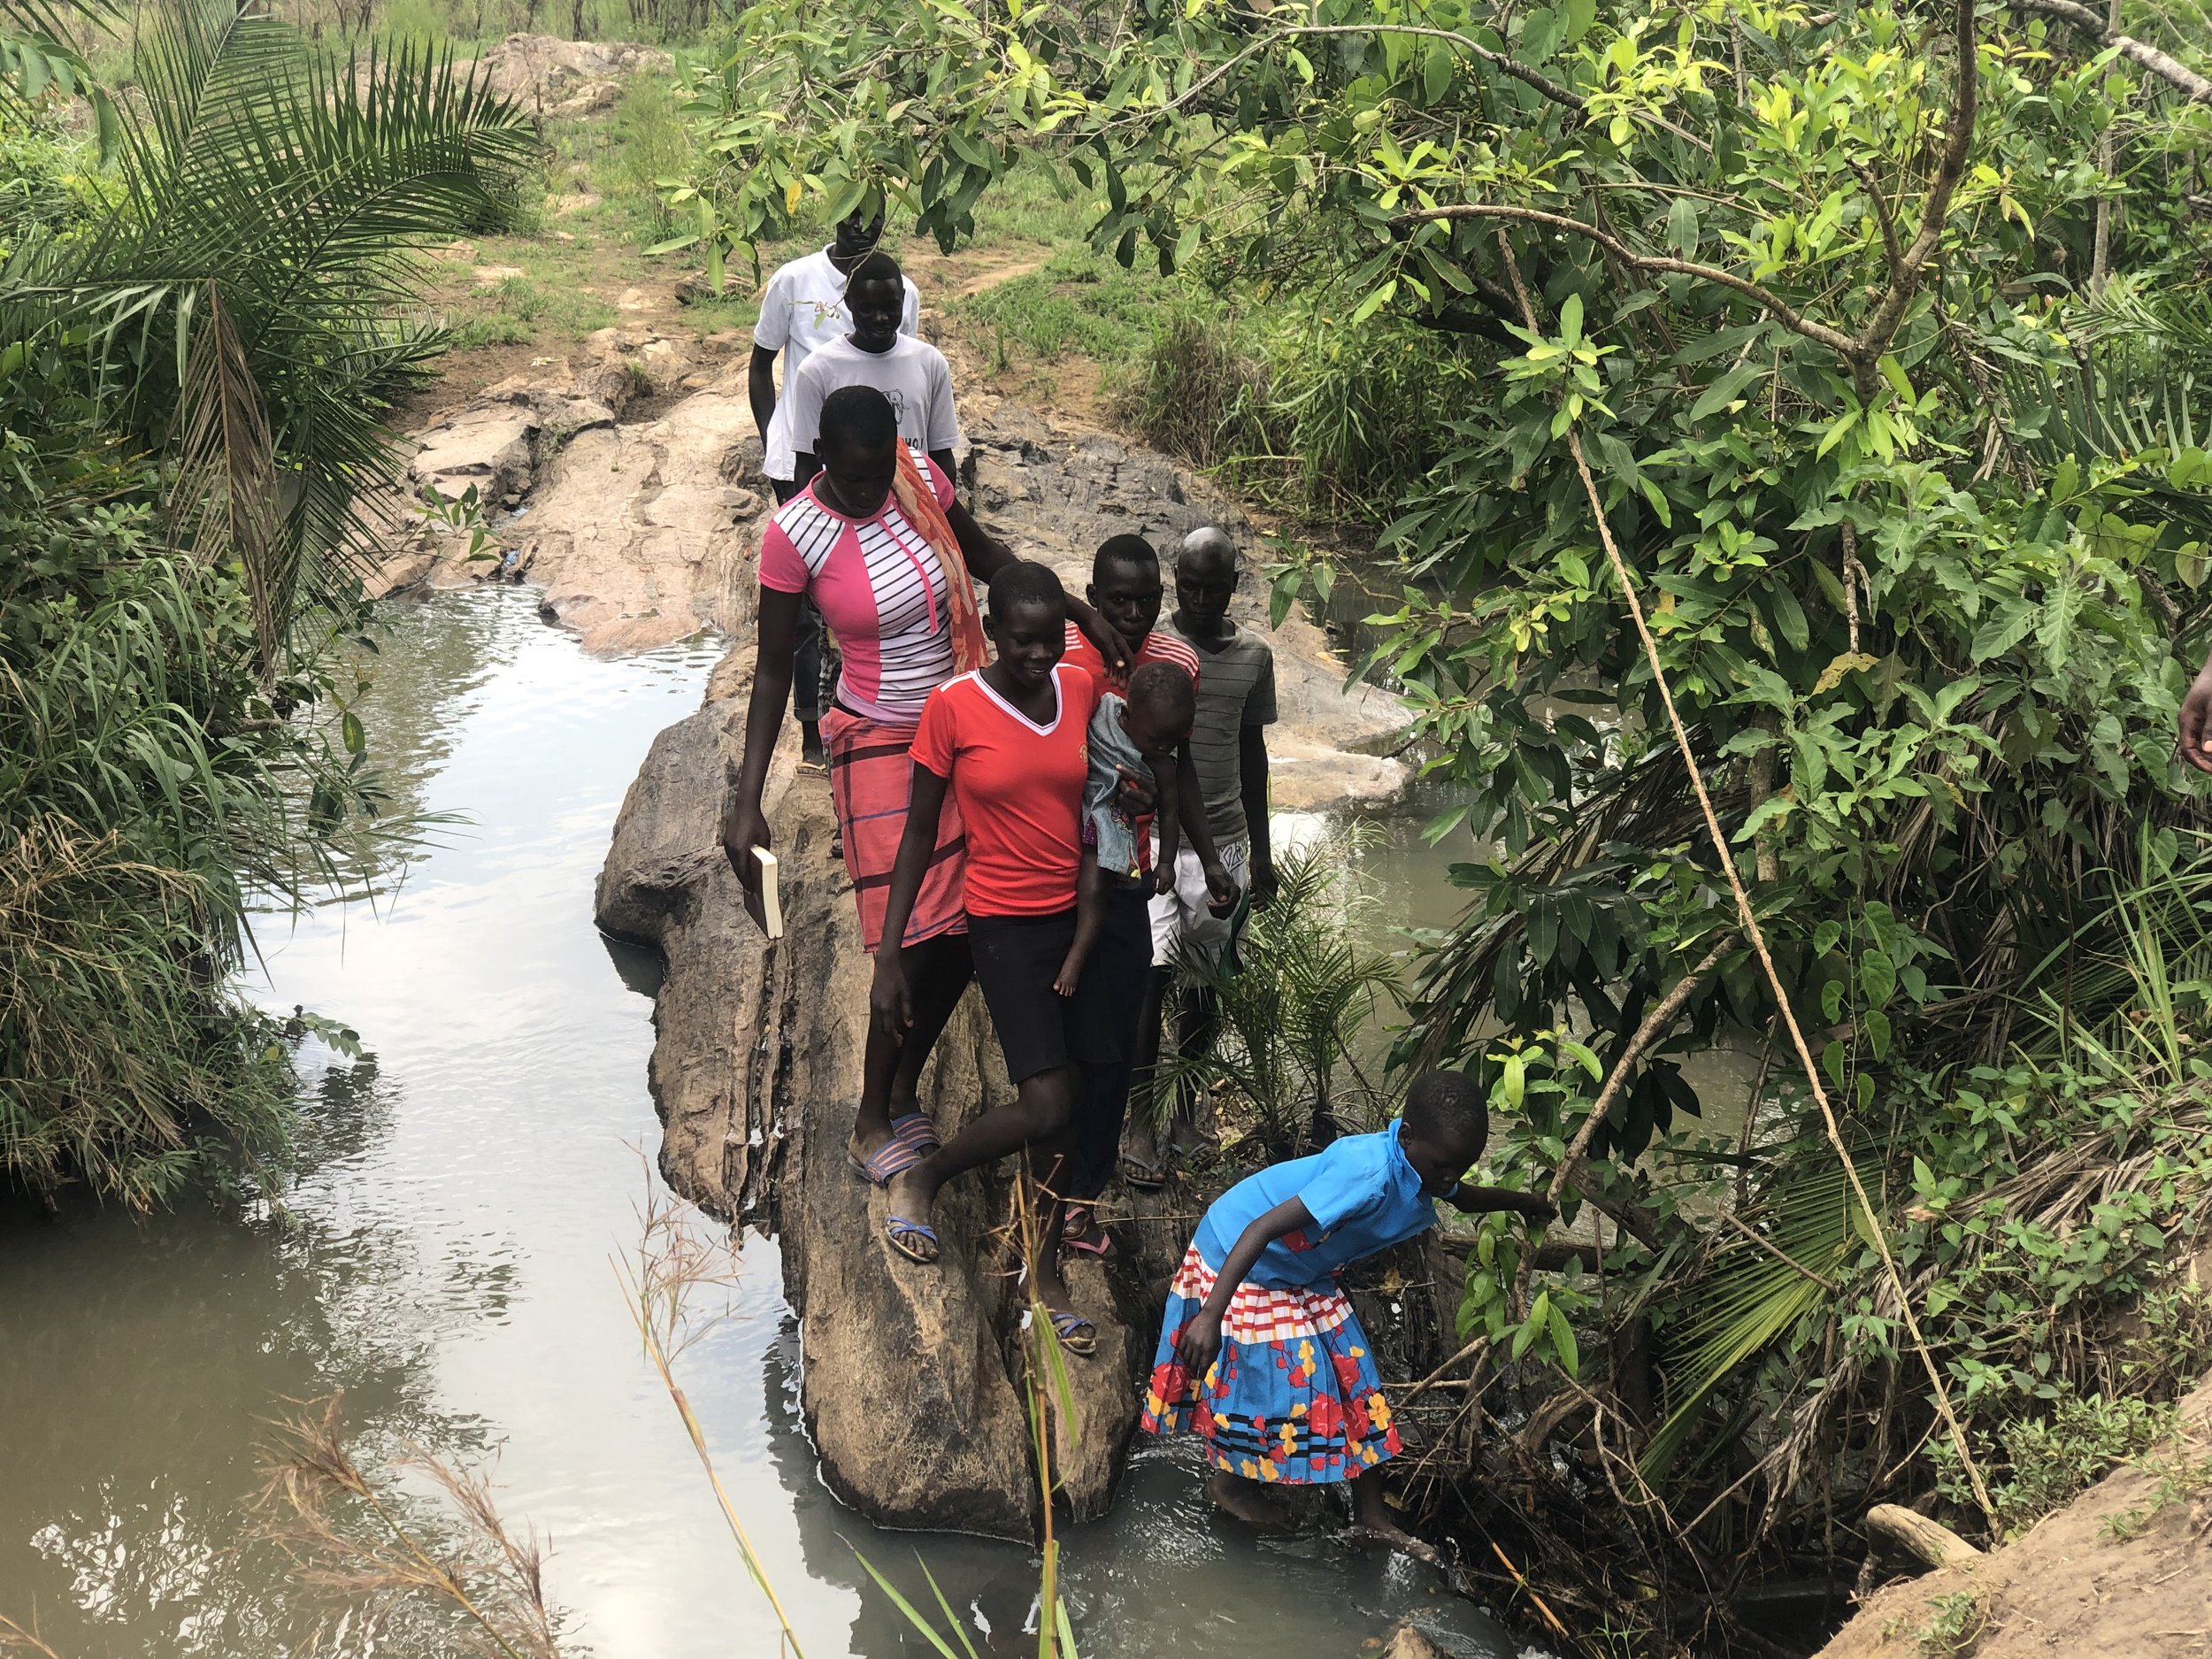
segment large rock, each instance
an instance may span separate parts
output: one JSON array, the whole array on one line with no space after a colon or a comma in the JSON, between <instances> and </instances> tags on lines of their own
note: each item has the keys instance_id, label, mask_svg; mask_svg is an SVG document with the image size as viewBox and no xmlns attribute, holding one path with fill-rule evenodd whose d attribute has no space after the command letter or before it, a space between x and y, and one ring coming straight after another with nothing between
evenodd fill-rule
<instances>
[{"instance_id":1,"label":"large rock","mask_svg":"<svg viewBox=\"0 0 2212 1659\"><path fill-rule=\"evenodd\" d=\"M842 869L828 854L834 823L820 775L795 776L793 744L778 753L766 797L782 868L786 937L768 944L746 917L716 837L721 778L740 748L749 663L741 650L717 672L705 707L658 738L625 803L598 888L596 913L603 928L658 947L668 967L657 1002L652 1084L665 1125L661 1166L674 1188L717 1214L771 1228L780 1239L787 1294L801 1316L802 1409L833 1490L885 1524L1028 1538L1039 1519L1009 1249L1002 1238L1010 1196L1004 1172L969 1175L946 1189L936 1212L946 1255L933 1269L906 1263L882 1242L883 1197L850 1171L845 1150L860 1079L869 969ZM1149 1357L1150 1330L1121 1324L1102 1270L1087 1263L1070 1274L1079 1307L1099 1325L1100 1354L1071 1366L1073 1422L1055 1420L1057 1473L1076 1518L1103 1513L1136 1413L1135 1369ZM978 999L972 992L940 1043L923 1095L944 1134L1010 1093Z\"/></svg>"},{"instance_id":2,"label":"large rock","mask_svg":"<svg viewBox=\"0 0 2212 1659\"><path fill-rule=\"evenodd\" d=\"M410 483L456 499L473 486L493 533L488 558L468 559L466 537L426 530L398 540L373 590L529 577L542 584L547 617L577 631L594 652L648 650L712 626L734 634L750 604L759 519L770 502L757 478L759 454L740 370L729 370L653 419L619 424L617 417L641 394L683 383L689 369L657 335L609 329L593 337L578 360L557 359L541 373L504 381L418 434Z\"/></svg>"},{"instance_id":3,"label":"large rock","mask_svg":"<svg viewBox=\"0 0 2212 1659\"><path fill-rule=\"evenodd\" d=\"M480 67L495 94L511 99L540 115L572 119L600 112L618 103L627 80L641 73L672 73L675 64L668 53L633 43L571 41L535 35L514 34L506 37L482 57Z\"/></svg>"}]
</instances>

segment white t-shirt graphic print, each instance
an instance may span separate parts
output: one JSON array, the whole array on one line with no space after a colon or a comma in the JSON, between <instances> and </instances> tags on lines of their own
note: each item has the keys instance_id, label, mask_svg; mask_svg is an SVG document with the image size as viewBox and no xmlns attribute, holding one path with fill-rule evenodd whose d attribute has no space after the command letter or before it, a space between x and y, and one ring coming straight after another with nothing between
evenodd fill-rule
<instances>
[{"instance_id":1,"label":"white t-shirt graphic print","mask_svg":"<svg viewBox=\"0 0 2212 1659\"><path fill-rule=\"evenodd\" d=\"M788 404L799 371L814 350L850 333L851 322L842 301L847 278L832 262L826 249L780 266L764 289L753 341L757 348L782 353L783 389L764 437L764 472L771 478L787 480L795 477L796 451L788 436ZM910 337L918 332L918 290L910 279L904 282L905 298L899 332Z\"/></svg>"},{"instance_id":2,"label":"white t-shirt graphic print","mask_svg":"<svg viewBox=\"0 0 2212 1659\"><path fill-rule=\"evenodd\" d=\"M779 412L788 408L787 434L794 451L818 453L821 407L830 392L847 386L865 385L881 391L893 405L901 438L923 453L956 449L961 442L948 365L935 346L900 334L887 351L872 354L841 338L818 349L795 378Z\"/></svg>"}]
</instances>

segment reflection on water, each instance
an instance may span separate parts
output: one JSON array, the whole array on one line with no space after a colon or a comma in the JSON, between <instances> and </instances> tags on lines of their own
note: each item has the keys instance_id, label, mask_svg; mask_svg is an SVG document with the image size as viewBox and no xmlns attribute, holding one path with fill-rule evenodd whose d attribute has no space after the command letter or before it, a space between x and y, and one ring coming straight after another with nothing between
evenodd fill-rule
<instances>
[{"instance_id":1,"label":"reflection on water","mask_svg":"<svg viewBox=\"0 0 2212 1659\"><path fill-rule=\"evenodd\" d=\"M465 815L374 910L326 908L263 923L267 978L251 989L275 1008L303 1002L355 1025L374 1058L352 1065L311 1047L302 1061L310 1125L304 1170L282 1217L79 1215L0 1230L0 1610L37 1629L65 1659L272 1658L303 1649L329 1611L241 1521L265 1421L295 1402L343 1389L354 1452L367 1463L413 1443L495 1469L503 1513L550 1538L549 1593L566 1613L569 1651L618 1659L772 1654L774 1624L733 1549L679 1421L641 1357L609 1259L634 1244L656 1125L645 1081L655 964L603 943L590 925L591 887L619 801L656 732L695 708L714 651L695 644L621 663L595 662L536 619L530 595L498 589L398 612L363 708L374 752L408 809ZM1415 1564L1350 1555L1317 1541L1261 1542L1215 1522L1187 1462L1143 1451L1112 1517L1068 1535L1063 1567L1081 1647L1093 1656L1346 1655L1410 1617L1471 1654L1510 1652L1492 1626ZM875 1532L827 1495L795 1420L793 1334L769 1243L753 1240L733 1316L683 1356L683 1377L721 1471L811 1657L925 1651L854 1557L853 1546L919 1597L918 1548L986 1653L1030 1652L1035 1557L1017 1546ZM324 1629L322 1653L428 1655L451 1645L405 1623L382 1632Z\"/></svg>"}]
</instances>

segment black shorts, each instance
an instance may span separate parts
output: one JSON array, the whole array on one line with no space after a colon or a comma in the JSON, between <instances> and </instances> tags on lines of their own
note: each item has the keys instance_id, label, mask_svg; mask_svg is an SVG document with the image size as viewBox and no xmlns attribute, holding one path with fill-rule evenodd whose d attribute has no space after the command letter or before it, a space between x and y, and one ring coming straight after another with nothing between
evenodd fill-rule
<instances>
[{"instance_id":1,"label":"black shorts","mask_svg":"<svg viewBox=\"0 0 2212 1659\"><path fill-rule=\"evenodd\" d=\"M1098 1018L1086 992L1097 981L1095 972L1105 942L1094 952L1075 998L1061 998L1052 987L1073 941L1076 918L1074 910L1035 917L968 917L968 933L975 975L999 1038L1010 1080L1017 1085L1034 1076L1074 1064L1090 1064L1118 1057L1109 1021Z\"/></svg>"}]
</instances>

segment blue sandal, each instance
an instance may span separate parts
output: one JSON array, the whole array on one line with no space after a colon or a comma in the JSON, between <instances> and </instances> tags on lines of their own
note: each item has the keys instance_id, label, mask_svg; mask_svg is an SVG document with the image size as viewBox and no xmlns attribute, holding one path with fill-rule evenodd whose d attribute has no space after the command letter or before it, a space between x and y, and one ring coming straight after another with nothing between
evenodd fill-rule
<instances>
[{"instance_id":1,"label":"blue sandal","mask_svg":"<svg viewBox=\"0 0 2212 1659\"><path fill-rule=\"evenodd\" d=\"M939 1239L930 1225L894 1216L887 1217L885 1224L886 1238L892 1248L916 1263L926 1266L935 1265L938 1259ZM926 1240L932 1252L928 1255L922 1255L912 1242L917 1239Z\"/></svg>"},{"instance_id":2,"label":"blue sandal","mask_svg":"<svg viewBox=\"0 0 2212 1659\"><path fill-rule=\"evenodd\" d=\"M1065 1351L1079 1357L1089 1357L1095 1354L1097 1347L1097 1334L1094 1322L1079 1314L1065 1310L1048 1310L1048 1316L1056 1336Z\"/></svg>"}]
</instances>

